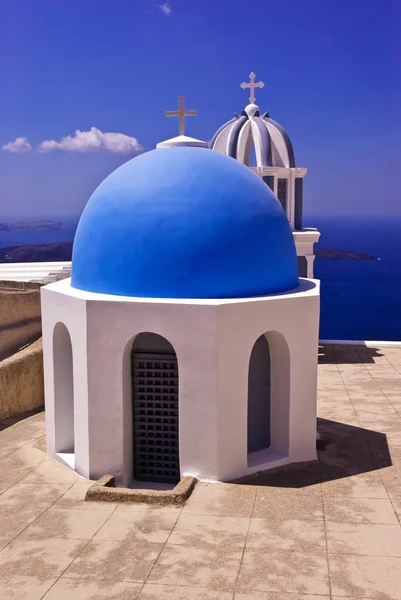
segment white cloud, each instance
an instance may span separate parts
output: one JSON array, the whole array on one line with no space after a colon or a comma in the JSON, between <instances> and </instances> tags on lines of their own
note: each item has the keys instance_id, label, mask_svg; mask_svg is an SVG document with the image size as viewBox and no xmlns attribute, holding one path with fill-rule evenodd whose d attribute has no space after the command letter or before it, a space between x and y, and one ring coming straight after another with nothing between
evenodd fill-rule
<instances>
[{"instance_id":1,"label":"white cloud","mask_svg":"<svg viewBox=\"0 0 401 600\"><path fill-rule=\"evenodd\" d=\"M159 4L158 6L163 13L167 16L168 16L172 13L172 9L168 2L164 2L163 4Z\"/></svg>"},{"instance_id":2,"label":"white cloud","mask_svg":"<svg viewBox=\"0 0 401 600\"><path fill-rule=\"evenodd\" d=\"M6 144L2 147L2 150L14 153L24 153L29 151L33 148L26 137L17 137L14 141Z\"/></svg>"},{"instance_id":3,"label":"white cloud","mask_svg":"<svg viewBox=\"0 0 401 600\"><path fill-rule=\"evenodd\" d=\"M38 152L49 152L55 150L62 150L74 152L88 152L105 151L124 154L141 152L143 149L136 138L120 133L103 132L93 126L89 131L84 131L76 130L74 135L69 135L62 138L59 142L55 140L44 140L38 147Z\"/></svg>"}]
</instances>

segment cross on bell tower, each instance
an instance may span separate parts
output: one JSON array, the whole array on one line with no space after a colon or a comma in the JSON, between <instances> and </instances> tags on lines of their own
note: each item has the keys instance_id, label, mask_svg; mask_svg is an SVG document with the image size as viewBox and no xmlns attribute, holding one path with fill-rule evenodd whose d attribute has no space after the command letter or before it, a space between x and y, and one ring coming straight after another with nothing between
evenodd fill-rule
<instances>
[{"instance_id":1,"label":"cross on bell tower","mask_svg":"<svg viewBox=\"0 0 401 600\"><path fill-rule=\"evenodd\" d=\"M251 104L255 104L255 93L254 95L255 88L263 88L265 84L261 81L257 83L255 83L255 77L256 77L255 73L251 72L249 76L250 80L250 82L249 83L243 82L239 86L243 89L250 88L250 95L249 100Z\"/></svg>"},{"instance_id":2,"label":"cross on bell tower","mask_svg":"<svg viewBox=\"0 0 401 600\"><path fill-rule=\"evenodd\" d=\"M166 111L165 116L175 116L179 117L179 135L184 135L184 120L186 116L195 116L199 113L195 110L184 110L184 97L179 95L179 109L176 111Z\"/></svg>"}]
</instances>

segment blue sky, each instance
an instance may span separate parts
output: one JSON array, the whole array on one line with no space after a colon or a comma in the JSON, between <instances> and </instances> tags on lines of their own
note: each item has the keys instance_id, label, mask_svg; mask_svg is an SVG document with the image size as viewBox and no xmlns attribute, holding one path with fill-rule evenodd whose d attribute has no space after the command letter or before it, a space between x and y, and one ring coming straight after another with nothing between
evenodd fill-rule
<instances>
[{"instance_id":1,"label":"blue sky","mask_svg":"<svg viewBox=\"0 0 401 600\"><path fill-rule=\"evenodd\" d=\"M0 10L0 146L20 151L0 150L0 215L78 215L102 178L135 154L114 152L137 144L147 150L179 131L176 119L164 117L165 110L176 109L178 95L183 93L187 107L199 110L199 116L187 119L186 133L208 140L217 128L246 106L249 94L238 86L253 70L266 87L256 95L258 105L286 128L294 145L297 166L308 167L305 183L305 209L307 214L401 214L398 168L400 160L400 67L395 37L400 36L401 3L397 0L300 0L247 2L238 0L172 0L167 3L148 0L2 0ZM81 136L57 147L62 138L94 128L98 129L97 139L110 150L91 151L90 136ZM103 137L103 133L121 133L136 139L117 138ZM45 144L46 152L38 152L38 145ZM10 146L18 137L27 139Z\"/></svg>"}]
</instances>

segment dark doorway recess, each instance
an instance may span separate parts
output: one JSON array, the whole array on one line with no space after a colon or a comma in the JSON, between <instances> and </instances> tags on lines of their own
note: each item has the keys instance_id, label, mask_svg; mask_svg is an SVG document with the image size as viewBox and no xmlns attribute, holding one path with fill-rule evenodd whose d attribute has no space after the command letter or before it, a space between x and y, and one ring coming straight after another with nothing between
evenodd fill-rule
<instances>
[{"instance_id":1,"label":"dark doorway recess","mask_svg":"<svg viewBox=\"0 0 401 600\"><path fill-rule=\"evenodd\" d=\"M147 332L140 334L135 338L132 349L133 407L134 429L134 479L144 481L174 483L178 482L180 478L179 460L178 401L179 380L177 359L174 349L166 339L156 334Z\"/></svg>"},{"instance_id":2,"label":"dark doorway recess","mask_svg":"<svg viewBox=\"0 0 401 600\"><path fill-rule=\"evenodd\" d=\"M270 398L271 394L270 355L269 342L264 334L258 338L253 347L250 358L248 380L248 453L256 452L270 447Z\"/></svg>"}]
</instances>

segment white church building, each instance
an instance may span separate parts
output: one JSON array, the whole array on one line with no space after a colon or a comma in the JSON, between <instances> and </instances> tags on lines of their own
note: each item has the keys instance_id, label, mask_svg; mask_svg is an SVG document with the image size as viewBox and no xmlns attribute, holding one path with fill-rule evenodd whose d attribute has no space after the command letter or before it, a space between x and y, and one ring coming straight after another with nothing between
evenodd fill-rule
<instances>
[{"instance_id":1,"label":"white church building","mask_svg":"<svg viewBox=\"0 0 401 600\"><path fill-rule=\"evenodd\" d=\"M105 179L94 192L82 214L74 241L71 278L42 287L42 312L45 378L47 453L70 465L80 474L92 480L110 472L120 485L131 486L133 481L176 482L184 475L193 475L205 481L228 481L257 471L316 458L316 390L319 312L319 282L299 277L296 248L287 214L267 184L239 161L209 148L207 143L181 135L125 163ZM293 166L270 167L291 174Z\"/></svg>"}]
</instances>

